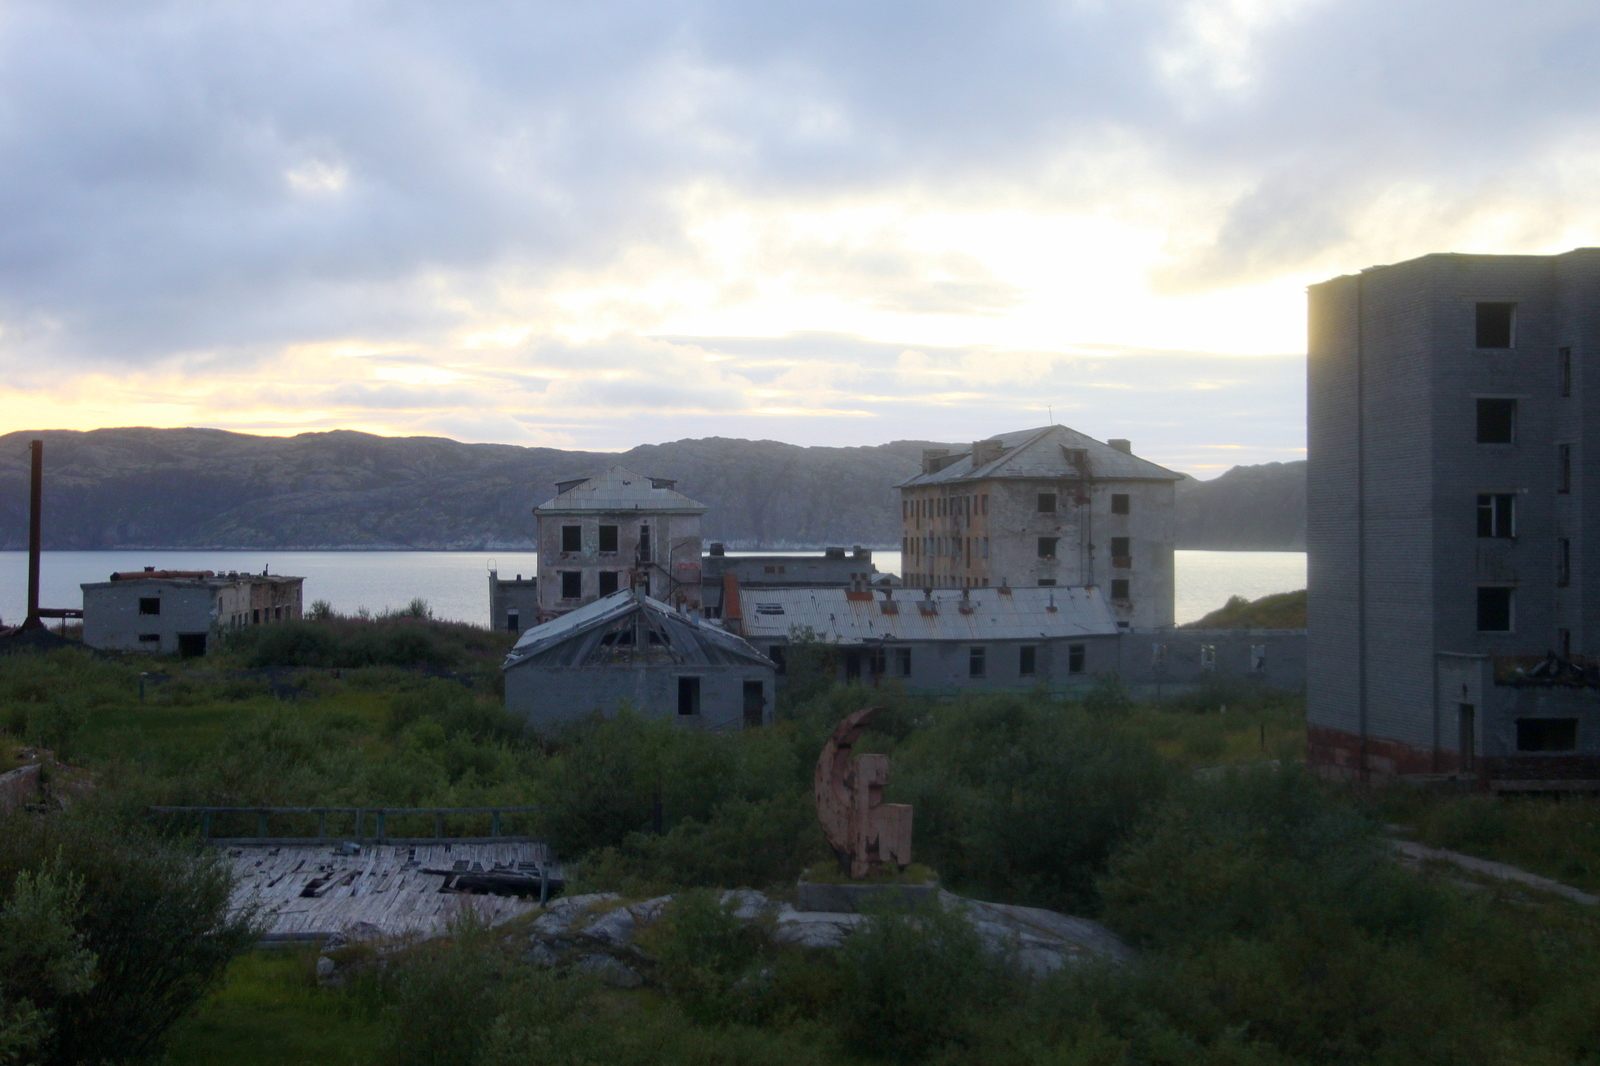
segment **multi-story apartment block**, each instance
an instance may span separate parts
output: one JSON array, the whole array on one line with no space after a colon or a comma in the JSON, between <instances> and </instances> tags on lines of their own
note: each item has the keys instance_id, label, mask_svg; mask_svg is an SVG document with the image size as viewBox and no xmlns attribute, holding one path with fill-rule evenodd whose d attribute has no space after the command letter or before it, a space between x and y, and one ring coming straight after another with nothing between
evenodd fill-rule
<instances>
[{"instance_id":1,"label":"multi-story apartment block","mask_svg":"<svg viewBox=\"0 0 1600 1066\"><path fill-rule=\"evenodd\" d=\"M701 605L701 517L708 508L674 490L675 480L643 476L616 465L596 477L558 482L556 497L536 507L538 556L536 587L540 623L624 588L639 588L657 600L698 613Z\"/></svg>"},{"instance_id":2,"label":"multi-story apartment block","mask_svg":"<svg viewBox=\"0 0 1600 1066\"><path fill-rule=\"evenodd\" d=\"M1128 440L1099 441L1065 427L1052 426L1007 434L977 442L966 452L925 450L922 472L901 484L903 573L906 586L934 588L978 588L996 586L1091 585L1101 587L1121 628L1150 629L1172 626L1174 618L1174 487L1181 475L1133 455Z\"/></svg>"},{"instance_id":3,"label":"multi-story apartment block","mask_svg":"<svg viewBox=\"0 0 1600 1066\"><path fill-rule=\"evenodd\" d=\"M1471 771L1506 788L1600 779L1600 677L1592 657L1600 631L1600 567L1589 566L1585 529L1600 529L1600 484L1582 449L1600 433L1600 380L1585 373L1600 351L1600 248L1552 256L1432 255L1311 286L1309 307L1308 538L1309 560L1308 706L1311 760L1328 772L1353 775Z\"/></svg>"}]
</instances>

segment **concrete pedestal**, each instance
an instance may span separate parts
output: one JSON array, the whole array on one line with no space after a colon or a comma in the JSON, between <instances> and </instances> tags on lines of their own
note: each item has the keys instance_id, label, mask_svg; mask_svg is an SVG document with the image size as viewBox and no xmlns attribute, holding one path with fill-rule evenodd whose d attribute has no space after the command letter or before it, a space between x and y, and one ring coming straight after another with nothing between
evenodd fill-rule
<instances>
[{"instance_id":1,"label":"concrete pedestal","mask_svg":"<svg viewBox=\"0 0 1600 1066\"><path fill-rule=\"evenodd\" d=\"M858 913L860 903L867 900L892 901L900 905L913 906L935 898L939 890L937 881L921 885L814 882L802 880L797 884L796 910L806 912Z\"/></svg>"}]
</instances>

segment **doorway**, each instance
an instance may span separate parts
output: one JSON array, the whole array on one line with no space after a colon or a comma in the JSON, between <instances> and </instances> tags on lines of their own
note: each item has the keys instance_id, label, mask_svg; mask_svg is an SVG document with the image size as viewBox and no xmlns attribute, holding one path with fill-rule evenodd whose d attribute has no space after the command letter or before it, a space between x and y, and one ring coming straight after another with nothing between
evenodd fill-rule
<instances>
[{"instance_id":1,"label":"doorway","mask_svg":"<svg viewBox=\"0 0 1600 1066\"><path fill-rule=\"evenodd\" d=\"M1474 704L1462 703L1458 705L1458 742L1459 770L1470 771L1474 769L1476 748L1475 709Z\"/></svg>"},{"instance_id":2,"label":"doorway","mask_svg":"<svg viewBox=\"0 0 1600 1066\"><path fill-rule=\"evenodd\" d=\"M752 681L747 680L743 684L743 719L745 727L758 727L764 724L766 703L764 683L758 680Z\"/></svg>"}]
</instances>

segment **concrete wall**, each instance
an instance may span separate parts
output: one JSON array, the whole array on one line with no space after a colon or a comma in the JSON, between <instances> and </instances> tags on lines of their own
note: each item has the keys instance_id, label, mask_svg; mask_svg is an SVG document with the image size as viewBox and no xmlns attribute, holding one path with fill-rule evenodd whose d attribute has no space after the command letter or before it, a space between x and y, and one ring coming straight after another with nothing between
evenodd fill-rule
<instances>
[{"instance_id":1,"label":"concrete wall","mask_svg":"<svg viewBox=\"0 0 1600 1066\"><path fill-rule=\"evenodd\" d=\"M537 602L540 621L546 621L599 598L600 572L616 572L619 589L647 585L650 596L677 607L681 603L698 612L701 605L701 544L699 514L628 512L613 513L591 512L571 514L537 512L538 574ZM582 596L577 600L563 598L561 572L581 572ZM599 552L599 529L601 525L618 527L618 551ZM582 551L563 552L562 527L577 526L581 529ZM643 526L649 526L652 563L641 566L638 556L640 533Z\"/></svg>"},{"instance_id":2,"label":"concrete wall","mask_svg":"<svg viewBox=\"0 0 1600 1066\"><path fill-rule=\"evenodd\" d=\"M537 579L533 576L523 579L520 574L515 578L500 578L497 571L489 571L489 582L490 608L489 615L491 628L520 633L536 624L538 612Z\"/></svg>"},{"instance_id":3,"label":"concrete wall","mask_svg":"<svg viewBox=\"0 0 1600 1066\"><path fill-rule=\"evenodd\" d=\"M1297 690L1306 685L1307 636L1305 630L1233 629L1212 630L1173 629L1154 631L1130 631L1121 635L1118 673L1124 683L1137 686L1192 685L1223 676L1246 678L1279 688Z\"/></svg>"},{"instance_id":4,"label":"concrete wall","mask_svg":"<svg viewBox=\"0 0 1600 1066\"><path fill-rule=\"evenodd\" d=\"M639 714L653 718L669 718L684 725L709 729L738 729L743 727L745 681L761 681L764 693L764 722L769 725L773 719L774 674L771 668L756 666L711 666L687 667L644 665L593 667L545 667L527 663L505 671L507 709L525 717L541 731L597 711L614 715L625 701ZM695 717L678 715L678 677L701 678L701 713Z\"/></svg>"},{"instance_id":5,"label":"concrete wall","mask_svg":"<svg viewBox=\"0 0 1600 1066\"><path fill-rule=\"evenodd\" d=\"M89 646L108 650L153 652L167 654L178 654L178 634L208 634L219 621L216 593L213 587L159 581L126 581L84 587L84 640ZM155 615L140 614L140 598L160 599L160 613ZM155 640L140 640L142 636L154 636Z\"/></svg>"}]
</instances>

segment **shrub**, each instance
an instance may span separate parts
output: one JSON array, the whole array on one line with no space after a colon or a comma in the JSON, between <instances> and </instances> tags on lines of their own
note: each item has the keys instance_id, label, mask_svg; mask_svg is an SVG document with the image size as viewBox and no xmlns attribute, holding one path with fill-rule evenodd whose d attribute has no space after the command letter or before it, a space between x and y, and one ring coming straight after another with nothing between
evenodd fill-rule
<instances>
[{"instance_id":1,"label":"shrub","mask_svg":"<svg viewBox=\"0 0 1600 1066\"><path fill-rule=\"evenodd\" d=\"M63 998L83 995L94 986L96 956L83 946L83 937L72 925L81 913L81 883L49 861L35 871L21 870L0 904L0 1062L33 1061L38 1048L55 1040L58 1006Z\"/></svg>"},{"instance_id":2,"label":"shrub","mask_svg":"<svg viewBox=\"0 0 1600 1066\"><path fill-rule=\"evenodd\" d=\"M748 979L764 953L765 935L760 925L735 918L736 900L721 901L709 890L691 889L678 894L664 913L654 940L661 981L690 1017L705 1024L717 1024L752 1015L753 990Z\"/></svg>"}]
</instances>

